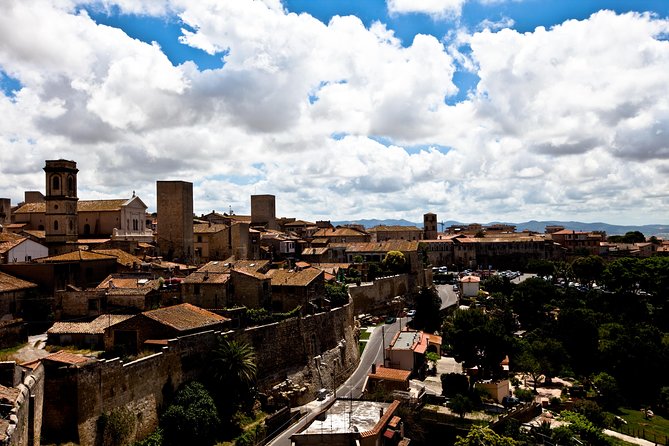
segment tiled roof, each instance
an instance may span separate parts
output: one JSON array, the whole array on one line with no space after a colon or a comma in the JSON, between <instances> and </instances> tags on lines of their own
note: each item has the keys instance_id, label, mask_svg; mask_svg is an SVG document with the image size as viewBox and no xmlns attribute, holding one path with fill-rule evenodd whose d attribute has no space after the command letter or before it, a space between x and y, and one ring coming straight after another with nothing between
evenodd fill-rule
<instances>
[{"instance_id":1,"label":"tiled roof","mask_svg":"<svg viewBox=\"0 0 669 446\"><path fill-rule=\"evenodd\" d=\"M23 238L22 236L9 232L0 232L0 243L10 242L18 240L22 240Z\"/></svg>"},{"instance_id":2,"label":"tiled roof","mask_svg":"<svg viewBox=\"0 0 669 446\"><path fill-rule=\"evenodd\" d=\"M127 267L131 267L136 264L140 266L143 260L139 258L122 250L118 249L96 249L91 252L112 256L117 258L117 263Z\"/></svg>"},{"instance_id":3,"label":"tiled roof","mask_svg":"<svg viewBox=\"0 0 669 446\"><path fill-rule=\"evenodd\" d=\"M461 284L462 283L477 283L481 281L480 277L474 276L466 276L460 279Z\"/></svg>"},{"instance_id":4,"label":"tiled roof","mask_svg":"<svg viewBox=\"0 0 669 446\"><path fill-rule=\"evenodd\" d=\"M196 224L193 228L194 235L195 234L216 233L224 230L228 228L228 226L224 224Z\"/></svg>"},{"instance_id":5,"label":"tiled roof","mask_svg":"<svg viewBox=\"0 0 669 446\"><path fill-rule=\"evenodd\" d=\"M302 251L302 255L322 255L327 253L328 249L327 247L314 247L310 248L304 248Z\"/></svg>"},{"instance_id":6,"label":"tiled roof","mask_svg":"<svg viewBox=\"0 0 669 446\"><path fill-rule=\"evenodd\" d=\"M315 226L315 223L310 222L301 220L296 220L296 221L283 224L285 225L283 226L289 227L294 226L298 227L307 226Z\"/></svg>"},{"instance_id":7,"label":"tiled roof","mask_svg":"<svg viewBox=\"0 0 669 446\"><path fill-rule=\"evenodd\" d=\"M13 405L16 401L20 393L19 389L11 387L6 387L0 384L0 403Z\"/></svg>"},{"instance_id":8,"label":"tiled roof","mask_svg":"<svg viewBox=\"0 0 669 446\"><path fill-rule=\"evenodd\" d=\"M25 290L38 287L34 283L23 280L2 272L0 272L0 292L8 292L20 290Z\"/></svg>"},{"instance_id":9,"label":"tiled roof","mask_svg":"<svg viewBox=\"0 0 669 446\"><path fill-rule=\"evenodd\" d=\"M325 238L334 237L338 237L365 236L369 234L352 228L324 228L315 232L313 235L315 238L320 237L327 237Z\"/></svg>"},{"instance_id":10,"label":"tiled roof","mask_svg":"<svg viewBox=\"0 0 669 446\"><path fill-rule=\"evenodd\" d=\"M108 260L115 258L109 255L88 251L79 250L60 255L38 259L36 261L40 263L52 263L78 261Z\"/></svg>"},{"instance_id":11,"label":"tiled roof","mask_svg":"<svg viewBox=\"0 0 669 446\"><path fill-rule=\"evenodd\" d=\"M57 352L49 355L41 359L44 361L49 361L63 363L71 365L78 365L93 361L93 359L80 355L67 352L68 351L61 350Z\"/></svg>"},{"instance_id":12,"label":"tiled roof","mask_svg":"<svg viewBox=\"0 0 669 446\"><path fill-rule=\"evenodd\" d=\"M229 319L187 303L177 305L144 312L141 314L160 323L174 328L179 331L183 331L215 325L228 320Z\"/></svg>"},{"instance_id":13,"label":"tiled roof","mask_svg":"<svg viewBox=\"0 0 669 446\"><path fill-rule=\"evenodd\" d=\"M115 275L108 275L95 289L110 289L114 288L121 289L157 289L159 285L159 279L151 279L144 276L131 277Z\"/></svg>"},{"instance_id":14,"label":"tiled roof","mask_svg":"<svg viewBox=\"0 0 669 446\"><path fill-rule=\"evenodd\" d=\"M26 240L26 238L18 238L20 239L16 239L9 241L0 242L0 253L5 253L22 243L22 242Z\"/></svg>"},{"instance_id":15,"label":"tiled roof","mask_svg":"<svg viewBox=\"0 0 669 446\"><path fill-rule=\"evenodd\" d=\"M419 242L418 241L398 240L391 240L387 241L362 243L346 243L346 253L365 252L373 252L386 253L390 251L400 251L404 252L413 251L417 251Z\"/></svg>"},{"instance_id":16,"label":"tiled roof","mask_svg":"<svg viewBox=\"0 0 669 446\"><path fill-rule=\"evenodd\" d=\"M79 200L77 203L77 212L90 212L113 211L119 210L123 204L124 205L130 200L126 199L111 199L107 200ZM46 202L39 202L37 203L26 203L15 211L14 214L35 213L46 213Z\"/></svg>"},{"instance_id":17,"label":"tiled roof","mask_svg":"<svg viewBox=\"0 0 669 446\"><path fill-rule=\"evenodd\" d=\"M213 272L205 271L195 271L185 278L182 283L192 283L199 284L208 283L219 284L223 284L228 282L230 278L230 273Z\"/></svg>"},{"instance_id":18,"label":"tiled roof","mask_svg":"<svg viewBox=\"0 0 669 446\"><path fill-rule=\"evenodd\" d=\"M411 371L391 368L387 368L379 365L376 369L376 373L368 373L369 378L376 379L380 379L394 381L399 381L403 382L408 380L410 375L411 375Z\"/></svg>"},{"instance_id":19,"label":"tiled roof","mask_svg":"<svg viewBox=\"0 0 669 446\"><path fill-rule=\"evenodd\" d=\"M103 334L105 329L120 322L121 322L133 316L129 315L107 314L109 315L102 315L89 322L55 322L53 326L46 332L50 334Z\"/></svg>"},{"instance_id":20,"label":"tiled roof","mask_svg":"<svg viewBox=\"0 0 669 446\"><path fill-rule=\"evenodd\" d=\"M383 225L379 225L369 229L368 232L372 233L373 232L383 231L394 232L401 232L408 231L421 232L423 231L415 226L407 226L395 225L389 226Z\"/></svg>"},{"instance_id":21,"label":"tiled roof","mask_svg":"<svg viewBox=\"0 0 669 446\"><path fill-rule=\"evenodd\" d=\"M280 269L269 270L268 274L271 279L272 286L307 286L321 275L323 274L323 271L315 268L307 268L299 271Z\"/></svg>"},{"instance_id":22,"label":"tiled roof","mask_svg":"<svg viewBox=\"0 0 669 446\"><path fill-rule=\"evenodd\" d=\"M37 239L45 239L46 235L44 230L23 230L22 233L24 233Z\"/></svg>"}]
</instances>

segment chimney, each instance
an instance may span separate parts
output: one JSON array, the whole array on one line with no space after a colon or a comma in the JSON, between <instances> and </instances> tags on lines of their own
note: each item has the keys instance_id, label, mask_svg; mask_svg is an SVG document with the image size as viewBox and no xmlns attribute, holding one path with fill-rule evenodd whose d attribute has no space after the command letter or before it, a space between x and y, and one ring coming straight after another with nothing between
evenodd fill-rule
<instances>
[{"instance_id":1,"label":"chimney","mask_svg":"<svg viewBox=\"0 0 669 446\"><path fill-rule=\"evenodd\" d=\"M373 363L371 367L371 372L372 374L376 374L376 363Z\"/></svg>"}]
</instances>

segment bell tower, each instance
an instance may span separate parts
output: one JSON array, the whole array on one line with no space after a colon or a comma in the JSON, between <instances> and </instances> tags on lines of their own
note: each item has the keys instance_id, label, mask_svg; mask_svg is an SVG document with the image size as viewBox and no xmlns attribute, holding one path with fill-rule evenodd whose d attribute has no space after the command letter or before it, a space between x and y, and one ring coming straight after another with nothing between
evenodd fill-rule
<instances>
[{"instance_id":1,"label":"bell tower","mask_svg":"<svg viewBox=\"0 0 669 446\"><path fill-rule=\"evenodd\" d=\"M47 160L44 169L46 176L46 194L45 229L46 243L50 246L72 242L76 242L78 238L77 217L77 175L78 171L75 161L61 160Z\"/></svg>"}]
</instances>

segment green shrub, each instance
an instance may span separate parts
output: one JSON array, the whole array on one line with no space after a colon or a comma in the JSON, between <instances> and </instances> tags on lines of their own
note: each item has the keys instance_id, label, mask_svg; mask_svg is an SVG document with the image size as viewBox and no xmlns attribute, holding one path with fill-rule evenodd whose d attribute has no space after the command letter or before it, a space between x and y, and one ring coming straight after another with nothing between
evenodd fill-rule
<instances>
[{"instance_id":1,"label":"green shrub","mask_svg":"<svg viewBox=\"0 0 669 446\"><path fill-rule=\"evenodd\" d=\"M128 409L124 407L120 407L112 410L111 412L101 415L98 420L98 425L102 433L102 442L103 446L122 446L130 444L131 437L135 429L136 421L135 415Z\"/></svg>"}]
</instances>

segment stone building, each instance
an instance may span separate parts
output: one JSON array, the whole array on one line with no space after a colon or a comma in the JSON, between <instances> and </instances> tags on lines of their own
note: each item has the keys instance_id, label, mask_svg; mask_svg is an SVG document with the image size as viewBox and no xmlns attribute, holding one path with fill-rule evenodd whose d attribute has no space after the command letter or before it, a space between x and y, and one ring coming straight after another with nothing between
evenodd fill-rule
<instances>
[{"instance_id":1,"label":"stone building","mask_svg":"<svg viewBox=\"0 0 669 446\"><path fill-rule=\"evenodd\" d=\"M220 260L226 259L233 256L237 259L251 259L258 258L259 254L257 237L251 236L251 231L258 235L258 233L250 229L249 223L245 222L234 222L232 221L228 224L196 224L193 229L194 237L194 247L195 257L201 261Z\"/></svg>"},{"instance_id":2,"label":"stone building","mask_svg":"<svg viewBox=\"0 0 669 446\"><path fill-rule=\"evenodd\" d=\"M273 269L267 273L271 277L272 297L272 310L280 312L290 311L300 305L305 312L309 312L320 310L323 306L323 299L325 295L325 286L324 271L314 268L307 268L299 270Z\"/></svg>"},{"instance_id":3,"label":"stone building","mask_svg":"<svg viewBox=\"0 0 669 446\"><path fill-rule=\"evenodd\" d=\"M268 195L251 195L251 226L256 227L263 227L267 229L279 229L276 219L276 215L275 196L267 194Z\"/></svg>"},{"instance_id":4,"label":"stone building","mask_svg":"<svg viewBox=\"0 0 669 446\"><path fill-rule=\"evenodd\" d=\"M161 255L169 260L175 258L187 260L192 260L194 252L193 221L193 183L181 181L157 181L157 212L158 216L157 237L157 243Z\"/></svg>"},{"instance_id":5,"label":"stone building","mask_svg":"<svg viewBox=\"0 0 669 446\"><path fill-rule=\"evenodd\" d=\"M380 225L371 228L367 231L372 237L371 242L379 242L393 240L408 240L413 241L423 239L423 230L420 229L414 226L402 226L396 225L392 226Z\"/></svg>"},{"instance_id":6,"label":"stone building","mask_svg":"<svg viewBox=\"0 0 669 446\"><path fill-rule=\"evenodd\" d=\"M437 215L431 212L424 214L423 219L423 238L426 240L433 240L437 239L438 232L438 228Z\"/></svg>"},{"instance_id":7,"label":"stone building","mask_svg":"<svg viewBox=\"0 0 669 446\"><path fill-rule=\"evenodd\" d=\"M61 160L47 160L44 169L46 176L46 199L45 222L46 242L51 254L63 253L65 244L76 242L78 238L77 217L77 174L76 161Z\"/></svg>"}]
</instances>

